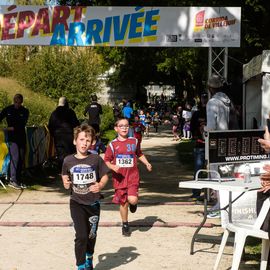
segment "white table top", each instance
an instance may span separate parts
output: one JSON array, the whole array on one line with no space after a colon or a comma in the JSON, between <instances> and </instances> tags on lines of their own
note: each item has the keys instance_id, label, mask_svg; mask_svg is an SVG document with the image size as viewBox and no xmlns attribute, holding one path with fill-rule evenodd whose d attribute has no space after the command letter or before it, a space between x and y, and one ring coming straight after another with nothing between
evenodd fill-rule
<instances>
[{"instance_id":1,"label":"white table top","mask_svg":"<svg viewBox=\"0 0 270 270\"><path fill-rule=\"evenodd\" d=\"M252 189L259 189L261 186L259 176L255 176L257 177L252 177L252 182L250 183L244 183L244 180L242 179L235 178L234 181L230 181L224 182L214 181L200 180L184 181L180 181L179 184L179 188L187 188L196 189L209 188L215 190L221 190L232 191L243 192L248 191Z\"/></svg>"}]
</instances>

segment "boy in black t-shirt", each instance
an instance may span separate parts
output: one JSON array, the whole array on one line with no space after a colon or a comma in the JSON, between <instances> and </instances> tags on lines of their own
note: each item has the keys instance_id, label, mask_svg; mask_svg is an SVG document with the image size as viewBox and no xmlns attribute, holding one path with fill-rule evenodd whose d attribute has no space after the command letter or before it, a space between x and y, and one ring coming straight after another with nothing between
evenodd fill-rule
<instances>
[{"instance_id":1,"label":"boy in black t-shirt","mask_svg":"<svg viewBox=\"0 0 270 270\"><path fill-rule=\"evenodd\" d=\"M62 178L65 189L71 189L70 206L70 210L76 234L75 237L75 247L76 265L78 266L78 270L93 270L93 264L92 260L94 251L100 214L100 205L99 201L100 197L100 190L104 188L108 180L108 174L109 170L102 158L98 155L94 154L89 154L88 150L95 136L94 131L89 125L82 125L74 129L74 144L76 147L76 154L67 156L64 160L62 170Z\"/></svg>"}]
</instances>

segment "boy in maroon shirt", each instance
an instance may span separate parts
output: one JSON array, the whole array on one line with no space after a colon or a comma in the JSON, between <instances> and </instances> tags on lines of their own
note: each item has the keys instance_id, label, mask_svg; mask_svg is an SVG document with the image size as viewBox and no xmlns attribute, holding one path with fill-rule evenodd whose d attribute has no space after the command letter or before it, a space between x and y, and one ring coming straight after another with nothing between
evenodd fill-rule
<instances>
[{"instance_id":1,"label":"boy in maroon shirt","mask_svg":"<svg viewBox=\"0 0 270 270\"><path fill-rule=\"evenodd\" d=\"M138 144L140 145L142 140L143 132L145 131L145 127L140 121L139 116L136 115L134 118L134 122L133 122L132 126L134 130L134 137L138 140Z\"/></svg>"},{"instance_id":2,"label":"boy in maroon shirt","mask_svg":"<svg viewBox=\"0 0 270 270\"><path fill-rule=\"evenodd\" d=\"M131 232L128 223L128 206L132 213L136 212L138 200L139 176L139 171L137 165L137 156L141 162L144 163L148 171L153 170L151 165L141 151L140 146L137 139L133 137L128 137L129 122L125 117L116 121L114 128L118 135L118 137L112 141L110 143L106 150L104 160L106 164L112 171L113 184L115 191L113 202L120 205L120 213L123 224L122 229L122 234L125 236L130 236Z\"/></svg>"}]
</instances>

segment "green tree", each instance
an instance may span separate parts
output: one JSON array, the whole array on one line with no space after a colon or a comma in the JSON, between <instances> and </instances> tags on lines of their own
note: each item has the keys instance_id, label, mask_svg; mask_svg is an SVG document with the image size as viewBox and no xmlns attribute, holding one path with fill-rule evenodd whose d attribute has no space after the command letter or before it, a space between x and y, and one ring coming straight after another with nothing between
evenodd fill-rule
<instances>
[{"instance_id":1,"label":"green tree","mask_svg":"<svg viewBox=\"0 0 270 270\"><path fill-rule=\"evenodd\" d=\"M11 76L17 80L23 85L35 92L42 93L56 100L61 96L66 96L69 100L71 105L76 111L79 117L83 118L83 112L84 108L88 102L91 94L99 92L102 84L101 75L104 71L103 60L101 55L97 54L94 48L66 47L17 46L2 46L0 49L0 65L1 75L7 76Z\"/></svg>"},{"instance_id":2,"label":"green tree","mask_svg":"<svg viewBox=\"0 0 270 270\"><path fill-rule=\"evenodd\" d=\"M98 52L103 54L104 59L110 64L115 66L116 71L111 78L110 83L114 86L127 82L133 82L134 87L152 82L156 83L160 81L164 83L168 81L174 84L179 88L191 91L197 91L203 87L202 82L207 78L207 49L203 48L199 48L195 49L191 48L137 48L104 48L97 48ZM269 49L270 45L270 36L268 33L270 6L269 1L263 0L247 0L241 1L229 0L225 1L217 0L212 1L206 0L193 1L189 0L183 1L170 0L166 1L161 0L155 1L143 1L139 0L135 1L105 0L91 1L89 5L120 6L211 6L215 7L224 6L240 6L242 10L241 41L241 48L229 48L229 76L231 81L241 81L242 69L242 63L246 63L254 56L259 54L265 49ZM87 5L85 1L61 1L62 4L80 4Z\"/></svg>"}]
</instances>

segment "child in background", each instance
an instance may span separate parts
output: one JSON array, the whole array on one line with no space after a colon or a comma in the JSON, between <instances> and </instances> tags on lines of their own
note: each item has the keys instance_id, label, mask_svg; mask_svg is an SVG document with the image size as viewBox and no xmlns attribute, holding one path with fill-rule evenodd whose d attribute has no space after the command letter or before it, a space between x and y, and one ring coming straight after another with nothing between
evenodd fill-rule
<instances>
[{"instance_id":1,"label":"child in background","mask_svg":"<svg viewBox=\"0 0 270 270\"><path fill-rule=\"evenodd\" d=\"M132 125L134 132L134 137L138 140L138 144L140 145L142 140L143 133L145 129L145 127L140 121L139 117L137 116L135 116L134 119L134 121Z\"/></svg>"},{"instance_id":2,"label":"child in background","mask_svg":"<svg viewBox=\"0 0 270 270\"><path fill-rule=\"evenodd\" d=\"M173 136L173 140L177 141L178 140L180 139L178 134L179 122L178 116L176 112L174 112L171 117L172 129Z\"/></svg>"},{"instance_id":3,"label":"child in background","mask_svg":"<svg viewBox=\"0 0 270 270\"><path fill-rule=\"evenodd\" d=\"M110 143L106 150L104 159L107 165L112 171L112 178L115 191L113 202L120 205L120 213L122 221L122 232L123 236L130 236L131 234L128 222L128 206L132 213L136 212L138 200L139 176L139 171L137 165L137 156L150 172L153 168L141 151L140 146L137 139L133 137L128 137L129 121L124 118L116 121L114 128L118 135L118 137L112 141Z\"/></svg>"},{"instance_id":4,"label":"child in background","mask_svg":"<svg viewBox=\"0 0 270 270\"><path fill-rule=\"evenodd\" d=\"M150 129L150 125L152 121L152 118L149 112L146 113L145 124L145 134L147 138L149 135Z\"/></svg>"},{"instance_id":5,"label":"child in background","mask_svg":"<svg viewBox=\"0 0 270 270\"><path fill-rule=\"evenodd\" d=\"M155 130L155 132L158 132L158 126L161 120L160 119L158 112L155 112L152 118L153 120L153 126Z\"/></svg>"},{"instance_id":6,"label":"child in background","mask_svg":"<svg viewBox=\"0 0 270 270\"><path fill-rule=\"evenodd\" d=\"M93 257L96 240L98 226L100 215L100 205L99 201L100 197L100 192L104 187L108 180L108 175L109 169L99 155L89 153L88 150L95 134L90 126L85 124L74 128L74 143L76 147L76 153L72 155L67 156L64 160L62 168L62 179L64 187L71 190L70 203L70 212L74 225L75 233L75 251L77 270L93 270Z\"/></svg>"},{"instance_id":7,"label":"child in background","mask_svg":"<svg viewBox=\"0 0 270 270\"><path fill-rule=\"evenodd\" d=\"M140 110L139 115L139 119L141 123L145 126L145 123L146 115L145 115L143 110Z\"/></svg>"},{"instance_id":8,"label":"child in background","mask_svg":"<svg viewBox=\"0 0 270 270\"><path fill-rule=\"evenodd\" d=\"M184 120L183 131L183 135L182 139L187 140L191 139L191 130L190 123L192 116L191 108L192 110L191 104L187 103L185 107L185 110L183 110L182 115L182 116Z\"/></svg>"},{"instance_id":9,"label":"child in background","mask_svg":"<svg viewBox=\"0 0 270 270\"><path fill-rule=\"evenodd\" d=\"M89 149L89 152L93 154L97 154L99 155L101 153L105 153L106 149L106 147L99 137L100 136L95 135L92 140L92 142ZM94 128L93 131L95 132ZM90 128L92 128L91 126Z\"/></svg>"}]
</instances>

